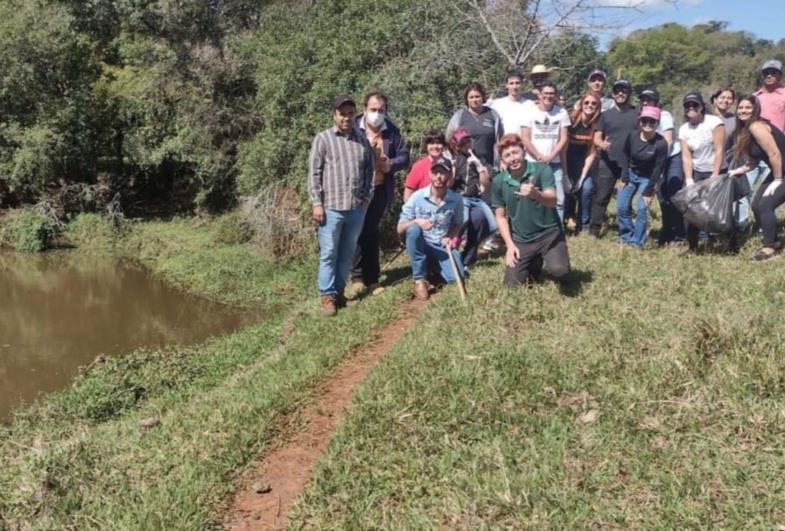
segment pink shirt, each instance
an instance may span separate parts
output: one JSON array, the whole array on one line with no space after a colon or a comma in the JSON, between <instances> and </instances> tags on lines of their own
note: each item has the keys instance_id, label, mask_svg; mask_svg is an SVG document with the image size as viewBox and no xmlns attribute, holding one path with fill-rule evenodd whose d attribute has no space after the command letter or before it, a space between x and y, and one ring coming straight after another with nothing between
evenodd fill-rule
<instances>
[{"instance_id":1,"label":"pink shirt","mask_svg":"<svg viewBox=\"0 0 785 531\"><path fill-rule=\"evenodd\" d=\"M770 92L764 89L758 90L755 94L759 99L761 106L761 116L769 121L781 131L785 132L785 89L782 85Z\"/></svg>"},{"instance_id":2,"label":"pink shirt","mask_svg":"<svg viewBox=\"0 0 785 531\"><path fill-rule=\"evenodd\" d=\"M415 191L430 185L430 170L431 160L427 155L414 163L405 179L405 187Z\"/></svg>"}]
</instances>

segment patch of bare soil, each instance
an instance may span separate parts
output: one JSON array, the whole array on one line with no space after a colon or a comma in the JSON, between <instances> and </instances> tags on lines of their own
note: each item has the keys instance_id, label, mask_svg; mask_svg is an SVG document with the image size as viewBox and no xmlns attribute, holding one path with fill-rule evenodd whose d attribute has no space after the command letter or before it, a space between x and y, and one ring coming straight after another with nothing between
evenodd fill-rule
<instances>
[{"instance_id":1,"label":"patch of bare soil","mask_svg":"<svg viewBox=\"0 0 785 531\"><path fill-rule=\"evenodd\" d=\"M412 300L404 305L401 318L393 322L380 331L378 341L347 356L331 376L316 387L314 402L298 414L299 419L285 419L285 423L298 424L299 428L277 444L270 453L261 456L258 464L239 489L232 501L225 523L225 529L239 531L282 529L286 526L288 512L311 478L313 468L327 446L358 386L402 337L405 332L413 326L425 303Z\"/></svg>"}]
</instances>

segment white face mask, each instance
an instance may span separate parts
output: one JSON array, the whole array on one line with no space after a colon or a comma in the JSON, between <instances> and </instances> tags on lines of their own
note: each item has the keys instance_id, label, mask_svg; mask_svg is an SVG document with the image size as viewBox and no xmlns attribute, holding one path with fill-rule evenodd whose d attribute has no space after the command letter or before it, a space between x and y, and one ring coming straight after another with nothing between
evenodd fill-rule
<instances>
[{"instance_id":1,"label":"white face mask","mask_svg":"<svg viewBox=\"0 0 785 531\"><path fill-rule=\"evenodd\" d=\"M385 115L376 111L371 111L366 114L365 119L367 124L374 128L378 128L382 125L384 121Z\"/></svg>"}]
</instances>

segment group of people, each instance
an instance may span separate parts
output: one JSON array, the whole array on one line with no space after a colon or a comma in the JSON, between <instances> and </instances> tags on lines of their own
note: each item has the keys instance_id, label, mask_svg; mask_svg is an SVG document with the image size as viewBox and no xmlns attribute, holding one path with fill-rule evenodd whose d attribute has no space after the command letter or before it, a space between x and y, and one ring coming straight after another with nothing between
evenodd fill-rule
<instances>
[{"instance_id":1,"label":"group of people","mask_svg":"<svg viewBox=\"0 0 785 531\"><path fill-rule=\"evenodd\" d=\"M736 220L740 229L749 224L750 206L763 235L763 246L751 257L759 262L773 257L780 248L775 210L785 201L785 189L782 185L785 143L785 89L782 85L782 63L771 59L761 66L762 87L754 93L740 96L730 86L714 92L708 104L699 91L683 96L684 123L676 131L672 114L660 107L659 91L650 87L637 91L639 108L632 105L632 83L620 78L611 85L610 97L605 94L607 75L599 69L589 73L586 93L572 106L565 108L547 67L537 64L530 73L531 91L523 93L524 75L518 70L509 70L505 82L507 95L489 102L483 85L472 82L464 91L464 105L450 119L444 133L434 129L422 138L423 157L410 166L409 149L387 114L388 99L381 91L367 94L360 113L352 97L340 96L333 101L333 126L314 137L309 164L309 191L319 244L318 284L323 312L332 315L345 304L344 290L351 275L353 293L379 290L379 224L386 209L394 202L395 174L409 168L404 187L404 203L397 228L411 261L415 297L428 299L428 279L436 274L449 283L464 278L476 260L480 246L500 237L506 249L504 283L512 287L540 277L544 266L555 280L563 283L571 274L565 232L600 236L610 199L617 190L618 237L621 244L642 248L648 239L650 205L656 195L663 215L658 244L687 244L687 253L696 253L702 235L700 229L686 222L671 200L681 188L727 173L733 177L737 203Z\"/></svg>"}]
</instances>

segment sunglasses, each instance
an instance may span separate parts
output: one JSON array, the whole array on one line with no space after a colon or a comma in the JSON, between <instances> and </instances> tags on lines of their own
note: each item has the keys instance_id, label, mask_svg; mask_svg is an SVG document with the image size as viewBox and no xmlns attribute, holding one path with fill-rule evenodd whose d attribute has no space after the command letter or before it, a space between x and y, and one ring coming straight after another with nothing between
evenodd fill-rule
<instances>
[{"instance_id":1,"label":"sunglasses","mask_svg":"<svg viewBox=\"0 0 785 531\"><path fill-rule=\"evenodd\" d=\"M781 72L777 70L772 68L769 68L764 70L763 69L762 73L764 77L769 76L775 76L779 74L781 74Z\"/></svg>"},{"instance_id":2,"label":"sunglasses","mask_svg":"<svg viewBox=\"0 0 785 531\"><path fill-rule=\"evenodd\" d=\"M581 103L586 106L596 107L598 105L597 102L591 101L585 101Z\"/></svg>"},{"instance_id":3,"label":"sunglasses","mask_svg":"<svg viewBox=\"0 0 785 531\"><path fill-rule=\"evenodd\" d=\"M651 118L645 117L647 118L640 118L639 122L640 120L641 125L649 125L653 126L657 124L657 121Z\"/></svg>"},{"instance_id":4,"label":"sunglasses","mask_svg":"<svg viewBox=\"0 0 785 531\"><path fill-rule=\"evenodd\" d=\"M684 109L698 109L701 107L700 104L694 102L684 103Z\"/></svg>"}]
</instances>

